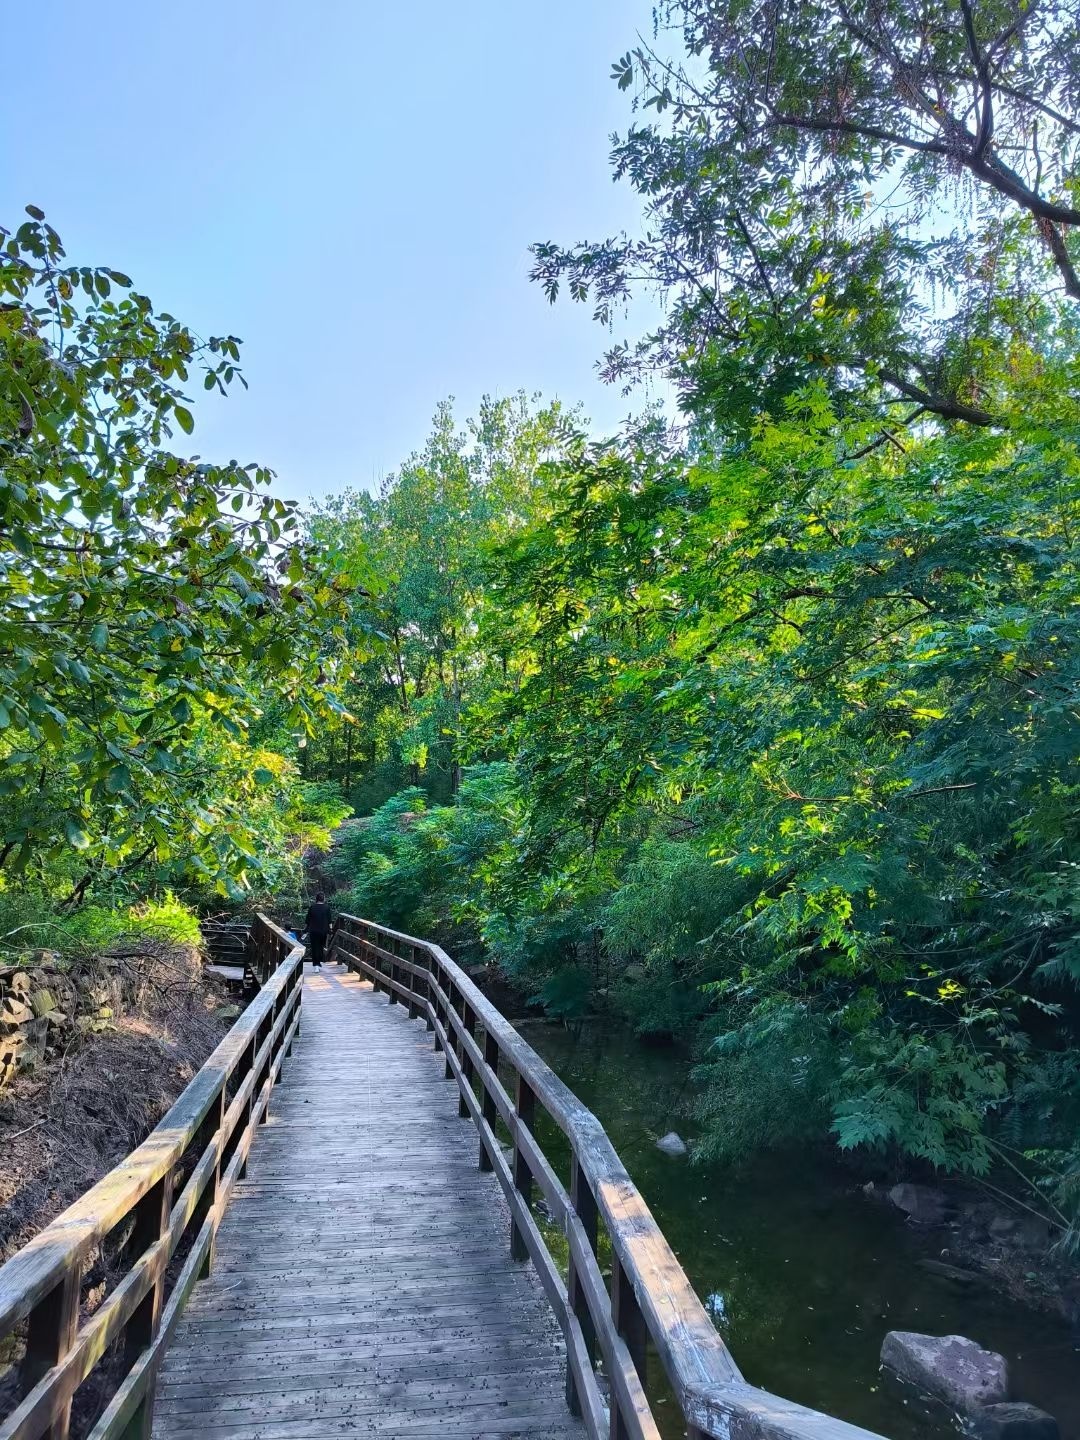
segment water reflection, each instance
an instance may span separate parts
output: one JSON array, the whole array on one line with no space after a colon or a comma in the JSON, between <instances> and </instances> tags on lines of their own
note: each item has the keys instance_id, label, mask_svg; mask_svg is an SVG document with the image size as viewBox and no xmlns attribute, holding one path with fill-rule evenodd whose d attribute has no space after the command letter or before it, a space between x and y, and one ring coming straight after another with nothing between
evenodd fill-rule
<instances>
[{"instance_id":1,"label":"water reflection","mask_svg":"<svg viewBox=\"0 0 1080 1440\"><path fill-rule=\"evenodd\" d=\"M1057 1416L1063 1440L1080 1440L1080 1357L1066 1328L983 1288L960 1290L950 1280L919 1268L923 1246L898 1215L870 1203L806 1157L766 1160L736 1175L720 1167L699 1168L657 1151L655 1140L672 1129L692 1139L688 1107L688 1066L672 1053L645 1049L630 1037L586 1025L578 1035L548 1025L529 1025L528 1040L599 1117L749 1381L899 1440L956 1440L949 1417L926 1412L915 1397L884 1384L877 1368L881 1342L887 1329L965 1334L1009 1358L1016 1394ZM659 1416L664 1435L679 1436L682 1428L663 1419L672 1407L664 1405Z\"/></svg>"}]
</instances>

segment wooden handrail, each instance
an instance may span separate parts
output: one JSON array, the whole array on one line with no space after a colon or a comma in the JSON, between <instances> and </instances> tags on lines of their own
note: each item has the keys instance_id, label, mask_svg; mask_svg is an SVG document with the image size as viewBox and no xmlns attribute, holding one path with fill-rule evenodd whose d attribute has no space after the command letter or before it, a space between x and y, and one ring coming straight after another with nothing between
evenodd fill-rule
<instances>
[{"instance_id":1,"label":"wooden handrail","mask_svg":"<svg viewBox=\"0 0 1080 1440\"><path fill-rule=\"evenodd\" d=\"M472 1118L480 1133L479 1168L496 1173L512 1213L510 1244L515 1255L532 1259L565 1336L568 1360L567 1397L572 1412L583 1416L591 1440L659 1440L646 1393L648 1348L653 1346L675 1393L691 1440L882 1440L867 1431L748 1385L598 1120L439 946L351 915L341 915L333 931L330 953L426 1022L446 1060L446 1075L458 1083L461 1114ZM566 1137L571 1151L570 1185L567 1189L544 1154L535 1132L535 1107L541 1107ZM564 1282L529 1206L535 1185L569 1244L569 1278ZM598 1222L602 1222L612 1245L612 1275L607 1289L597 1259ZM598 1353L611 1388L610 1408L604 1405L595 1369ZM501 1120L512 1140L512 1160L505 1158L494 1128ZM499 1069L512 1072L512 1092L504 1084Z\"/></svg>"},{"instance_id":2,"label":"wooden handrail","mask_svg":"<svg viewBox=\"0 0 1080 1440\"><path fill-rule=\"evenodd\" d=\"M26 1345L15 1402L0 1419L0 1440L67 1440L73 1395L114 1343L123 1339L123 1375L91 1431L92 1440L149 1439L159 1359L194 1284L212 1265L215 1236L236 1179L243 1174L255 1129L266 1114L270 1093L299 1028L304 949L261 914L252 927L259 963L275 962L262 989L146 1140L0 1268L0 1342L26 1321ZM82 1278L93 1253L121 1226L127 1232L120 1244L124 1273L92 1315L80 1321ZM183 1261L175 1277L167 1271L183 1246Z\"/></svg>"}]
</instances>

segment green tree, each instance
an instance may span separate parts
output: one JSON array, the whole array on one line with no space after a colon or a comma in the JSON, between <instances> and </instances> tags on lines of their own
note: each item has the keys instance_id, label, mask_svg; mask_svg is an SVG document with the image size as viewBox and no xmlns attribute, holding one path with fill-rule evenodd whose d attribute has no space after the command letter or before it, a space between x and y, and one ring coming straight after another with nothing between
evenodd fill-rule
<instances>
[{"instance_id":1,"label":"green tree","mask_svg":"<svg viewBox=\"0 0 1080 1440\"><path fill-rule=\"evenodd\" d=\"M892 423L925 413L984 426L1036 403L1053 407L1075 373L1080 211L1077 14L1072 4L1018 5L1005 0L937 0L915 7L898 0L849 7L844 0L680 0L658 8L663 37L681 31L685 57L670 58L645 42L618 61L613 75L650 117L615 140L613 169L641 194L647 211L644 235L564 248L549 242L535 246L535 276L553 300L563 284L607 323L637 284L653 285L664 297L665 319L654 335L610 349L603 368L607 378L629 379L657 365L677 381L687 411L729 429L781 404L814 377L825 376L836 404Z\"/></svg>"},{"instance_id":2,"label":"green tree","mask_svg":"<svg viewBox=\"0 0 1080 1440\"><path fill-rule=\"evenodd\" d=\"M424 775L441 797L456 793L462 780L462 712L490 682L491 667L499 663L479 640L480 606L487 547L521 526L533 513L541 468L565 443L571 427L558 404L535 409L520 395L510 400L485 400L476 419L459 431L449 402L438 407L429 441L385 481L378 496L352 491L320 508L310 522L313 540L366 560L365 587L353 606L357 623L377 631L384 643L355 675L348 693L349 712L364 718L365 749L356 773L368 773L383 760L397 780L417 784ZM331 727L325 733L320 762L337 778L352 774L354 751L348 736Z\"/></svg>"},{"instance_id":3,"label":"green tree","mask_svg":"<svg viewBox=\"0 0 1080 1440\"><path fill-rule=\"evenodd\" d=\"M54 228L31 206L28 220L4 238L0 258L0 516L0 870L11 876L82 855L72 898L80 898L96 877L182 852L201 874L224 888L241 883L259 861L246 813L252 789L276 778L247 739L265 704L280 703L294 730L308 730L337 703L347 585L332 556L307 551L294 508L270 494L271 472L253 465L210 464L167 448L175 434L189 435L194 422L184 388L196 380L223 391L240 376L235 337L201 340L172 316L159 312L116 270L70 266Z\"/></svg>"}]
</instances>

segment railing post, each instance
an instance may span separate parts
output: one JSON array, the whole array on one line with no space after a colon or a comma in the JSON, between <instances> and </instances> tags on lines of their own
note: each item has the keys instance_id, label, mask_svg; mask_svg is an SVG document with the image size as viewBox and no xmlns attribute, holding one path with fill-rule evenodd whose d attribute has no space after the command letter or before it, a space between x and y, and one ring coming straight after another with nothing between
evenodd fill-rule
<instances>
[{"instance_id":1,"label":"railing post","mask_svg":"<svg viewBox=\"0 0 1080 1440\"><path fill-rule=\"evenodd\" d=\"M598 1252L598 1209L595 1197L576 1154L571 1153L570 1198L574 1210L584 1230L593 1254ZM596 1355L596 1336L595 1327L587 1305L571 1246L569 1262L567 1290L569 1307L580 1323L590 1365L595 1367ZM582 1407L572 1369L568 1363L567 1370L566 1393L567 1404L572 1414L581 1415Z\"/></svg>"},{"instance_id":2,"label":"railing post","mask_svg":"<svg viewBox=\"0 0 1080 1440\"><path fill-rule=\"evenodd\" d=\"M216 1209L219 1200L222 1168L222 1154L224 1147L224 1136L222 1136L215 1162L213 1174L208 1180L193 1220L193 1231L197 1234L207 1216ZM217 1098L200 1127L199 1147L198 1151L200 1158L223 1125L227 1107L224 1084ZM207 1253L198 1274L200 1280L209 1276L213 1267L216 1245L216 1224L212 1229Z\"/></svg>"},{"instance_id":3,"label":"railing post","mask_svg":"<svg viewBox=\"0 0 1080 1440\"><path fill-rule=\"evenodd\" d=\"M444 1028L446 1033L447 1047L447 1052L444 1070L444 1078L448 1080L454 1078L454 1071L449 1056L451 1052L456 1054L458 1049L450 1013L458 1011L458 1002L454 990L452 981L447 981L450 986L449 997L449 1006L444 1015Z\"/></svg>"},{"instance_id":4,"label":"railing post","mask_svg":"<svg viewBox=\"0 0 1080 1440\"><path fill-rule=\"evenodd\" d=\"M269 1091L266 1105L262 1112L259 1124L266 1124L269 1119L269 1106L274 1084L273 1076L275 1056L275 1044L269 1047L265 1068L263 1073L265 1080L269 1082ZM272 1034L274 1028L284 1009L288 993L283 988L276 997L269 1016L267 1026L267 1035ZM283 1031L276 1044L280 1046Z\"/></svg>"},{"instance_id":5,"label":"railing post","mask_svg":"<svg viewBox=\"0 0 1080 1440\"><path fill-rule=\"evenodd\" d=\"M264 1085L270 1081L272 1074L273 1052L272 1046L268 1048L266 1057L256 1077L251 1099L251 1112L253 1113ZM272 1033L276 1012L276 1000L275 1005L267 1014L256 1031L256 1042L260 1049ZM265 1123L269 1115L269 1095L267 1095L267 1103L259 1117L259 1124Z\"/></svg>"},{"instance_id":6,"label":"railing post","mask_svg":"<svg viewBox=\"0 0 1080 1440\"><path fill-rule=\"evenodd\" d=\"M237 1079L242 1083L253 1070L259 1044L257 1031L246 1050L242 1065L238 1067ZM251 1124L256 1088L254 1082L242 1120L238 1120L236 1128L237 1144L242 1144L245 1133ZM246 1177L248 1160L246 1155L237 1170L237 1179L241 1180Z\"/></svg>"},{"instance_id":7,"label":"railing post","mask_svg":"<svg viewBox=\"0 0 1080 1440\"><path fill-rule=\"evenodd\" d=\"M436 979L435 970L435 961L431 956L431 964L432 984L429 988L429 1001L435 1016L441 1026L445 1029L445 1019L441 997L436 993L435 986L441 984L444 977L440 976ZM444 1047L437 1030L434 1030L433 1047L435 1053L439 1053Z\"/></svg>"},{"instance_id":8,"label":"railing post","mask_svg":"<svg viewBox=\"0 0 1080 1440\"><path fill-rule=\"evenodd\" d=\"M417 997L417 977L411 968L406 972L409 992L408 1011L410 1020L418 1017L420 1013L420 1008ZM409 942L406 947L408 952L406 958L413 967L416 963L415 947Z\"/></svg>"},{"instance_id":9,"label":"railing post","mask_svg":"<svg viewBox=\"0 0 1080 1440\"><path fill-rule=\"evenodd\" d=\"M630 1280L617 1254L613 1257L611 1281L611 1299L612 1315L616 1330L623 1337L643 1388L647 1385L647 1328ZM629 1440L630 1433L614 1399L611 1409L611 1440Z\"/></svg>"},{"instance_id":10,"label":"railing post","mask_svg":"<svg viewBox=\"0 0 1080 1440\"><path fill-rule=\"evenodd\" d=\"M473 1062L467 1053L463 1040L460 1046L463 1082L471 1088L474 1072ZM467 1034L475 1039L475 1014L463 997L462 1004L462 1019ZM459 1102L458 1113L460 1118L469 1118L470 1110L463 1091L459 1096Z\"/></svg>"},{"instance_id":11,"label":"railing post","mask_svg":"<svg viewBox=\"0 0 1080 1440\"><path fill-rule=\"evenodd\" d=\"M29 1313L26 1348L21 1367L21 1378L25 1389L29 1390L72 1349L76 1336L79 1312L82 1265L77 1262L60 1282L39 1301ZM48 1428L41 1432L45 1440L68 1440L72 1398L67 1392L54 1405Z\"/></svg>"},{"instance_id":12,"label":"railing post","mask_svg":"<svg viewBox=\"0 0 1080 1440\"><path fill-rule=\"evenodd\" d=\"M393 957L393 949L398 942L388 939L387 943L390 948L388 952L388 973L389 983L387 987L389 1004L394 1005L399 1001L393 984L397 979L397 969Z\"/></svg>"},{"instance_id":13,"label":"railing post","mask_svg":"<svg viewBox=\"0 0 1080 1440\"><path fill-rule=\"evenodd\" d=\"M369 934L365 932L362 936L358 937L363 951L366 953L373 972L371 979L374 994L380 992L379 978L381 974L381 963L378 955L374 953L374 943Z\"/></svg>"},{"instance_id":14,"label":"railing post","mask_svg":"<svg viewBox=\"0 0 1080 1440\"><path fill-rule=\"evenodd\" d=\"M533 1177L515 1134L513 1172L514 1184L526 1208L531 1202ZM532 1131L535 1114L535 1094L520 1072L517 1077L516 1098L516 1111L519 1124ZM514 1259L522 1261L529 1257L524 1236L513 1217L511 1223L511 1254Z\"/></svg>"},{"instance_id":15,"label":"railing post","mask_svg":"<svg viewBox=\"0 0 1080 1440\"><path fill-rule=\"evenodd\" d=\"M294 973L293 987L297 993L296 1008L297 1012L294 1039L300 1035L302 1026L302 1003L304 974L303 969L303 961L302 956Z\"/></svg>"},{"instance_id":16,"label":"railing post","mask_svg":"<svg viewBox=\"0 0 1080 1440\"><path fill-rule=\"evenodd\" d=\"M134 1224L130 1247L133 1254L140 1256L163 1237L168 1227L172 1203L173 1173L169 1170L138 1203L134 1212ZM136 1308L127 1324L125 1334L125 1366L128 1372L144 1351L152 1345L158 1330L164 1294L165 1267L162 1263L151 1289ZM135 1411L121 1433L122 1440L150 1440L156 1385L156 1373L150 1376L147 1388Z\"/></svg>"},{"instance_id":17,"label":"railing post","mask_svg":"<svg viewBox=\"0 0 1080 1440\"><path fill-rule=\"evenodd\" d=\"M425 974L421 982L423 988L424 1010L426 1029L429 1033L434 1031L434 1020L431 1012L434 1007L432 996L432 984L434 963L434 958L429 952L425 952L424 961ZM416 952L414 946L414 960Z\"/></svg>"},{"instance_id":18,"label":"railing post","mask_svg":"<svg viewBox=\"0 0 1080 1440\"><path fill-rule=\"evenodd\" d=\"M497 1041L493 1035L485 1029L484 1042L484 1053L485 1065L496 1079L498 1075L499 1049ZM490 1094L486 1082L482 1085L482 1114L494 1137L494 1129L497 1117L497 1110L494 1097ZM493 1161L488 1151L483 1135L481 1133L479 1155L479 1170L486 1172L493 1170Z\"/></svg>"}]
</instances>

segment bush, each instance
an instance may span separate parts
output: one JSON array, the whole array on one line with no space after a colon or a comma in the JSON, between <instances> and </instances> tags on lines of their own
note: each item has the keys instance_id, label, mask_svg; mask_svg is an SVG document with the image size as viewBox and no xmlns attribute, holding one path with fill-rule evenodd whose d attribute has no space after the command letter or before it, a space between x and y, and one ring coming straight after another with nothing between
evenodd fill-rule
<instances>
[{"instance_id":1,"label":"bush","mask_svg":"<svg viewBox=\"0 0 1080 1440\"><path fill-rule=\"evenodd\" d=\"M166 940L176 944L200 946L202 938L198 916L167 890L159 900L150 900L130 907L127 913L127 933L147 936L152 938Z\"/></svg>"},{"instance_id":2,"label":"bush","mask_svg":"<svg viewBox=\"0 0 1080 1440\"><path fill-rule=\"evenodd\" d=\"M639 1035L692 1033L711 1005L703 986L718 982L741 958L746 945L732 934L732 919L743 900L741 879L715 863L696 839L674 839L662 834L648 837L605 906L602 917L606 950L621 970L614 992L617 1007ZM687 815L688 826L695 823L692 815Z\"/></svg>"},{"instance_id":3,"label":"bush","mask_svg":"<svg viewBox=\"0 0 1080 1440\"><path fill-rule=\"evenodd\" d=\"M583 950L593 951L599 918L599 895L584 884L570 885L561 875L548 872L529 853L522 837L521 807L510 766L492 763L466 771L455 806L431 806L425 790L410 786L382 804L366 822L349 828L335 854L331 873L345 888L337 895L339 906L394 928L438 940L463 960L482 949L516 981L534 990L563 968L580 964Z\"/></svg>"},{"instance_id":4,"label":"bush","mask_svg":"<svg viewBox=\"0 0 1080 1440\"><path fill-rule=\"evenodd\" d=\"M731 1163L749 1159L754 1152L805 1144L819 1138L828 1128L841 1058L827 1023L799 1004L778 1005L752 1023L714 1038L706 1060L693 1072L702 1087L697 1109L705 1129L696 1154Z\"/></svg>"},{"instance_id":5,"label":"bush","mask_svg":"<svg viewBox=\"0 0 1080 1440\"><path fill-rule=\"evenodd\" d=\"M83 958L108 950L128 936L145 936L181 944L197 945L202 941L198 919L194 911L167 890L159 897L132 903L129 897L118 897L111 903L98 902L68 911L51 896L30 891L20 893L0 892L0 956L6 955L13 961L38 948L53 951L65 958Z\"/></svg>"},{"instance_id":6,"label":"bush","mask_svg":"<svg viewBox=\"0 0 1080 1440\"><path fill-rule=\"evenodd\" d=\"M353 814L352 806L344 800L336 782L300 782L291 801L286 818L288 827L294 831L300 846L326 851L330 848L332 831Z\"/></svg>"}]
</instances>

